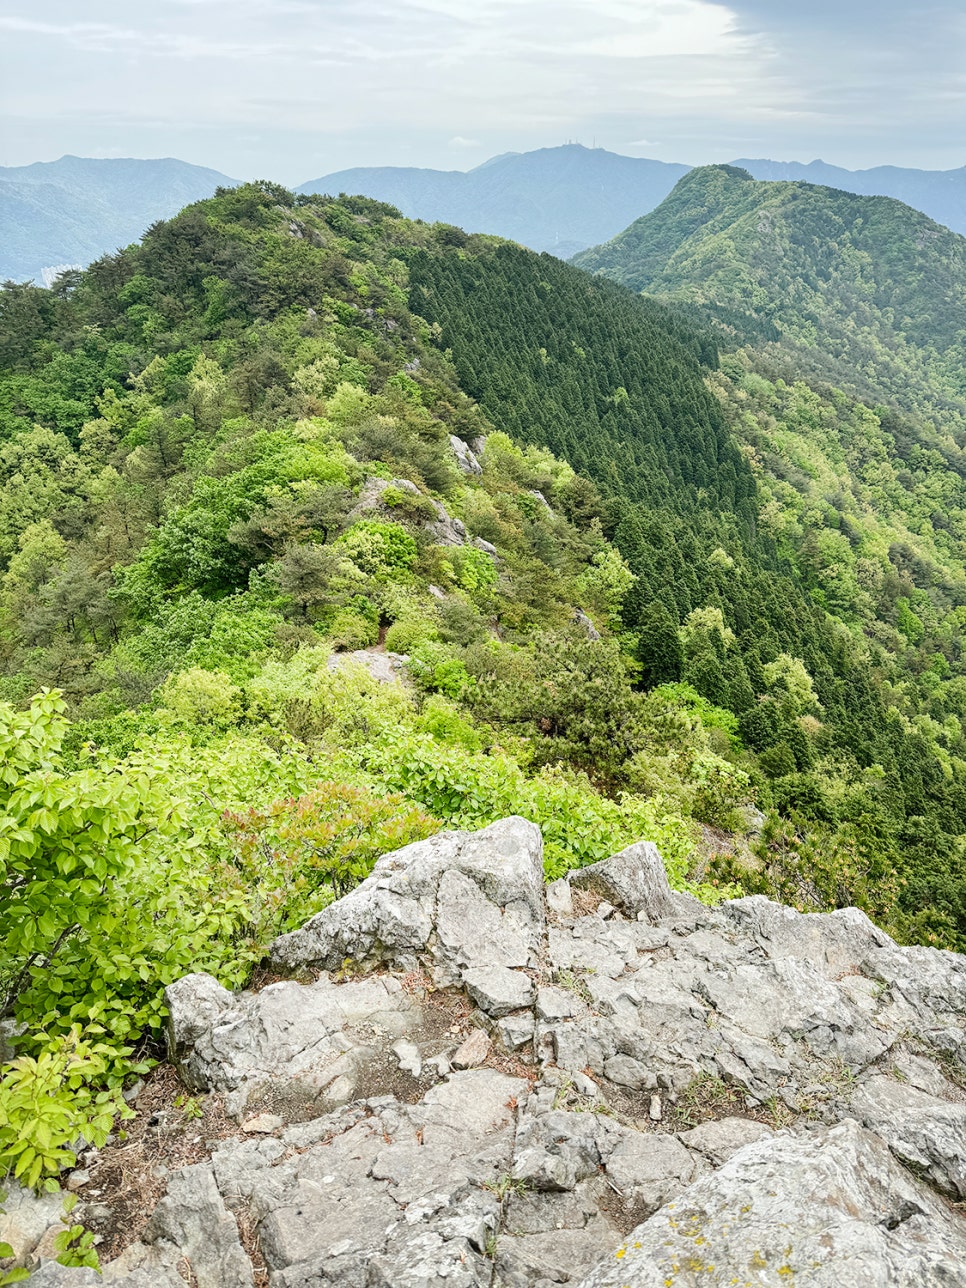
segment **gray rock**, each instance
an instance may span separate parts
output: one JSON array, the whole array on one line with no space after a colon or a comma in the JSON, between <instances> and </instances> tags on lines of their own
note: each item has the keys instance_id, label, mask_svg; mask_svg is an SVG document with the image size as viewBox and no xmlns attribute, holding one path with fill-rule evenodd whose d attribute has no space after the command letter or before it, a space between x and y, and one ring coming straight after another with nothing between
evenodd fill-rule
<instances>
[{"instance_id":1,"label":"gray rock","mask_svg":"<svg viewBox=\"0 0 966 1288\"><path fill-rule=\"evenodd\" d=\"M525 973L502 966L471 967L463 972L463 982L470 997L484 1011L494 1018L508 1015L528 1005L533 999L533 983Z\"/></svg>"},{"instance_id":2,"label":"gray rock","mask_svg":"<svg viewBox=\"0 0 966 1288\"><path fill-rule=\"evenodd\" d=\"M183 1079L194 1089L224 1092L229 1111L241 1117L264 1111L292 1119L316 1116L352 1099L362 1079L389 1078L389 1070L399 1070L392 1044L420 1027L424 1017L419 1001L403 990L397 980L387 977L369 977L338 984L323 976L313 984L304 986L293 982L274 983L255 994L240 994L212 1028L201 1034L179 1063Z\"/></svg>"},{"instance_id":3,"label":"gray rock","mask_svg":"<svg viewBox=\"0 0 966 1288\"><path fill-rule=\"evenodd\" d=\"M63 1267L53 1260L46 1261L31 1274L28 1282L35 1288L91 1288L95 1285L110 1284L121 1285L125 1288L184 1288L185 1281L177 1272L174 1266L165 1264L159 1258L152 1258L149 1263L133 1266L123 1265L118 1262L106 1265L101 1273L86 1267Z\"/></svg>"},{"instance_id":4,"label":"gray rock","mask_svg":"<svg viewBox=\"0 0 966 1288\"><path fill-rule=\"evenodd\" d=\"M966 1226L894 1161L881 1141L848 1119L832 1128L799 1135L784 1133L742 1148L716 1173L700 1179L631 1233L623 1245L582 1281L581 1288L661 1288L669 1279L685 1288L736 1282L791 1283L810 1288L944 1288L961 1282L966 1246Z\"/></svg>"},{"instance_id":5,"label":"gray rock","mask_svg":"<svg viewBox=\"0 0 966 1288\"><path fill-rule=\"evenodd\" d=\"M658 1078L637 1060L625 1054L618 1054L607 1059L604 1065L604 1075L617 1085L637 1090L656 1088Z\"/></svg>"},{"instance_id":6,"label":"gray rock","mask_svg":"<svg viewBox=\"0 0 966 1288\"><path fill-rule=\"evenodd\" d=\"M392 1050L398 1060L399 1066L404 1072L408 1072L417 1078L422 1071L422 1061L419 1048L415 1043L405 1039L401 1039L392 1045Z\"/></svg>"},{"instance_id":7,"label":"gray rock","mask_svg":"<svg viewBox=\"0 0 966 1288\"><path fill-rule=\"evenodd\" d=\"M569 873L567 878L575 888L589 891L614 904L629 917L637 918L643 913L651 923L673 914L674 907L664 865L656 846L649 842L639 842L609 859Z\"/></svg>"},{"instance_id":8,"label":"gray rock","mask_svg":"<svg viewBox=\"0 0 966 1288\"><path fill-rule=\"evenodd\" d=\"M849 1111L887 1143L895 1156L924 1176L938 1189L958 1200L966 1199L966 1104L946 1102L879 1074L860 1084L852 1099Z\"/></svg>"},{"instance_id":9,"label":"gray rock","mask_svg":"<svg viewBox=\"0 0 966 1288\"><path fill-rule=\"evenodd\" d=\"M556 1228L544 1233L516 1234L502 1239L497 1243L495 1288L550 1288L563 1283L570 1283L593 1266L605 1248L619 1246L619 1235L607 1222L599 1219L577 1228Z\"/></svg>"},{"instance_id":10,"label":"gray rock","mask_svg":"<svg viewBox=\"0 0 966 1288\"><path fill-rule=\"evenodd\" d=\"M174 1065L180 1065L182 1057L203 1035L220 1022L224 1014L233 1006L233 995L208 974L194 973L183 977L172 984L165 991L165 999L168 1011L167 1032L168 1057Z\"/></svg>"},{"instance_id":11,"label":"gray rock","mask_svg":"<svg viewBox=\"0 0 966 1288\"><path fill-rule=\"evenodd\" d=\"M8 1243L12 1249L15 1262L22 1265L26 1263L49 1228L60 1223L64 1198L58 1194L36 1194L31 1190L21 1187L16 1181L6 1180L3 1187L5 1196L0 1207L0 1241Z\"/></svg>"},{"instance_id":12,"label":"gray rock","mask_svg":"<svg viewBox=\"0 0 966 1288\"><path fill-rule=\"evenodd\" d=\"M365 480L356 504L351 511L348 517L350 521L361 518L375 510L385 509L382 499L383 493L390 488L406 492L415 497L422 495L417 486L408 480L400 479L387 480L371 476Z\"/></svg>"},{"instance_id":13,"label":"gray rock","mask_svg":"<svg viewBox=\"0 0 966 1288\"><path fill-rule=\"evenodd\" d=\"M590 641L600 641L601 636L590 617L581 609L575 607L573 615L574 623L579 626Z\"/></svg>"},{"instance_id":14,"label":"gray rock","mask_svg":"<svg viewBox=\"0 0 966 1288\"><path fill-rule=\"evenodd\" d=\"M464 473L475 476L482 475L482 466L470 446L463 440L455 435L450 435L449 441L455 457L458 468Z\"/></svg>"},{"instance_id":15,"label":"gray rock","mask_svg":"<svg viewBox=\"0 0 966 1288\"><path fill-rule=\"evenodd\" d=\"M505 1050L509 1052L517 1051L533 1041L535 1029L534 1017L532 1011L520 1011L502 1018L497 1022L496 1031L500 1041Z\"/></svg>"},{"instance_id":16,"label":"gray rock","mask_svg":"<svg viewBox=\"0 0 966 1288\"><path fill-rule=\"evenodd\" d=\"M673 1136L657 1132L644 1133L625 1128L619 1134L616 1145L605 1157L606 1173L611 1184L625 1201L627 1207L640 1217L655 1211L664 1203L684 1190L687 1185L707 1169L704 1161L692 1154Z\"/></svg>"},{"instance_id":17,"label":"gray rock","mask_svg":"<svg viewBox=\"0 0 966 1288\"><path fill-rule=\"evenodd\" d=\"M55 1261L47 1261L30 1275L29 1282L33 1288L91 1288L102 1283L101 1275L95 1270L85 1267L63 1267Z\"/></svg>"},{"instance_id":18,"label":"gray rock","mask_svg":"<svg viewBox=\"0 0 966 1288\"><path fill-rule=\"evenodd\" d=\"M252 1288L254 1282L251 1264L241 1245L235 1220L226 1207L217 1187L211 1167L198 1163L174 1173L169 1179L167 1193L155 1209L144 1232L143 1239L146 1244L169 1243L189 1261L198 1288Z\"/></svg>"},{"instance_id":19,"label":"gray rock","mask_svg":"<svg viewBox=\"0 0 966 1288\"><path fill-rule=\"evenodd\" d=\"M405 668L407 656L390 652L375 652L367 650L356 650L345 653L333 653L327 660L327 670L336 671L348 665L362 666L377 683L389 685L407 683Z\"/></svg>"},{"instance_id":20,"label":"gray rock","mask_svg":"<svg viewBox=\"0 0 966 1288\"><path fill-rule=\"evenodd\" d=\"M559 1021L569 1018L575 1014L576 1000L572 994L561 988L544 986L537 991L536 1014L539 1020L548 1022Z\"/></svg>"},{"instance_id":21,"label":"gray rock","mask_svg":"<svg viewBox=\"0 0 966 1288\"><path fill-rule=\"evenodd\" d=\"M431 499L431 504L437 516L434 520L430 520L423 526L435 544L446 547L457 547L465 545L469 540L469 535L464 523L458 518L451 516L442 503Z\"/></svg>"},{"instance_id":22,"label":"gray rock","mask_svg":"<svg viewBox=\"0 0 966 1288\"><path fill-rule=\"evenodd\" d=\"M259 1239L275 1286L327 1284L419 1288L442 1282L481 1288L491 1282L492 1266L485 1253L499 1222L498 1178L509 1171L514 1111L509 1105L525 1098L527 1084L487 1069L459 1073L429 1091L419 1105L407 1106L389 1098L369 1102L362 1113L344 1110L320 1123L320 1140L294 1156L249 1174L252 1207L259 1220Z\"/></svg>"},{"instance_id":23,"label":"gray rock","mask_svg":"<svg viewBox=\"0 0 966 1288\"><path fill-rule=\"evenodd\" d=\"M548 885L546 892L547 903L550 911L560 917L569 918L573 916L573 896L571 883L564 879L560 879Z\"/></svg>"},{"instance_id":24,"label":"gray rock","mask_svg":"<svg viewBox=\"0 0 966 1288\"><path fill-rule=\"evenodd\" d=\"M720 1166L741 1149L748 1145L771 1136L773 1132L762 1123L751 1119L732 1117L718 1120L712 1120L679 1135L679 1140L690 1150L701 1154L715 1166Z\"/></svg>"},{"instance_id":25,"label":"gray rock","mask_svg":"<svg viewBox=\"0 0 966 1288\"><path fill-rule=\"evenodd\" d=\"M302 929L277 939L271 949L273 959L282 966L311 964L337 970L346 958L361 962L381 960L410 970L424 955L432 959L437 982L457 983L464 968L473 965L528 965L539 950L545 918L542 864L542 839L538 828L522 819L512 817L476 833L445 832L384 857L358 888L313 918Z\"/></svg>"}]
</instances>

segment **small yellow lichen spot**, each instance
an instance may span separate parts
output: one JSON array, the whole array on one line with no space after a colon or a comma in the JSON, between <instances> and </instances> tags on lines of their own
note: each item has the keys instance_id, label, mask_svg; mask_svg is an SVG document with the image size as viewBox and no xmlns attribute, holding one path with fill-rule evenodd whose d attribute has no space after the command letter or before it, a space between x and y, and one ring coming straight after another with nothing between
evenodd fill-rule
<instances>
[{"instance_id":1,"label":"small yellow lichen spot","mask_svg":"<svg viewBox=\"0 0 966 1288\"><path fill-rule=\"evenodd\" d=\"M627 1251L626 1247L621 1247L615 1254L615 1258L619 1260L623 1259L626 1255Z\"/></svg>"},{"instance_id":2,"label":"small yellow lichen spot","mask_svg":"<svg viewBox=\"0 0 966 1288\"><path fill-rule=\"evenodd\" d=\"M781 1276L790 1277L794 1276L794 1270L786 1264L779 1268L777 1273Z\"/></svg>"},{"instance_id":3,"label":"small yellow lichen spot","mask_svg":"<svg viewBox=\"0 0 966 1288\"><path fill-rule=\"evenodd\" d=\"M640 1242L635 1242L633 1245L634 1249L637 1250L641 1249L642 1245Z\"/></svg>"}]
</instances>

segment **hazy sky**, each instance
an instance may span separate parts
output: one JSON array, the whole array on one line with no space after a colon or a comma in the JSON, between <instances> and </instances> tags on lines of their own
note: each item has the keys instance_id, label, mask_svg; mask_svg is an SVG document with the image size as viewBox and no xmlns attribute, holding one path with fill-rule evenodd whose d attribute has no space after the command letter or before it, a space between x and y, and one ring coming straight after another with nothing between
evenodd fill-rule
<instances>
[{"instance_id":1,"label":"hazy sky","mask_svg":"<svg viewBox=\"0 0 966 1288\"><path fill-rule=\"evenodd\" d=\"M0 165L53 159L67 152L92 156L178 156L240 178L267 176L292 184L352 165L397 164L467 169L492 155L576 140L631 154L694 163L743 157L830 161L856 168L889 162L945 169L966 164L966 5L960 0L913 4L906 0L603 0L56 0L0 0Z\"/></svg>"}]
</instances>

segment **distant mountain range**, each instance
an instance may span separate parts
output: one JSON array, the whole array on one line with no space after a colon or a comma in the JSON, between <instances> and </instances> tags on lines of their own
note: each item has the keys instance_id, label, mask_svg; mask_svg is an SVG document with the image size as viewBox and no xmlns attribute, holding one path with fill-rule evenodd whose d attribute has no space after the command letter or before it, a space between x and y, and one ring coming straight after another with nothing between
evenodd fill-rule
<instances>
[{"instance_id":1,"label":"distant mountain range","mask_svg":"<svg viewBox=\"0 0 966 1288\"><path fill-rule=\"evenodd\" d=\"M298 193L361 194L394 204L408 217L455 224L471 232L490 232L565 258L610 239L636 219L656 208L691 167L572 145L498 156L469 172L398 167L360 168L340 171L300 185ZM175 160L94 160L67 156L55 162L0 169L0 278L41 278L43 268L60 264L82 264L138 238L151 223L236 181L218 172ZM859 194L895 197L960 233L966 233L966 168L941 173L889 167L853 172L817 161L807 164L744 159L736 163L761 180L803 180Z\"/></svg>"},{"instance_id":2,"label":"distant mountain range","mask_svg":"<svg viewBox=\"0 0 966 1288\"><path fill-rule=\"evenodd\" d=\"M500 156L469 172L392 167L354 169L337 172L301 185L300 193L359 193L395 204L407 217L452 223L472 232L490 232L563 257L612 238L629 223L657 207L691 167L623 156L574 144L526 153ZM889 167L853 172L817 161L808 165L760 160L735 161L759 180L802 180L863 195L891 195L955 230L966 234L966 167L944 173Z\"/></svg>"},{"instance_id":3,"label":"distant mountain range","mask_svg":"<svg viewBox=\"0 0 966 1288\"><path fill-rule=\"evenodd\" d=\"M303 184L297 192L337 195L342 192L371 196L397 206L407 217L454 224L470 232L492 233L565 258L616 233L635 218L658 205L690 168L685 165L633 158L577 145L568 145L520 154L514 152L497 157L468 172L393 167L348 169Z\"/></svg>"},{"instance_id":4,"label":"distant mountain range","mask_svg":"<svg viewBox=\"0 0 966 1288\"><path fill-rule=\"evenodd\" d=\"M83 264L138 239L153 222L169 217L189 203L211 196L219 185L234 185L236 181L218 172L170 158L151 160L125 159L95 159L66 156L57 161L18 167L0 167L0 279L40 279L44 268L56 265Z\"/></svg>"}]
</instances>

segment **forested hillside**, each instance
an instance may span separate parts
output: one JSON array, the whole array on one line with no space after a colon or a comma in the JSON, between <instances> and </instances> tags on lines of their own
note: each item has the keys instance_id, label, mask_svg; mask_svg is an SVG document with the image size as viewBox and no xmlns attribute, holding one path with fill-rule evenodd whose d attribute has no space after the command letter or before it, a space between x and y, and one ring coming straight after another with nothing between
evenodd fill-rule
<instances>
[{"instance_id":1,"label":"forested hillside","mask_svg":"<svg viewBox=\"0 0 966 1288\"><path fill-rule=\"evenodd\" d=\"M962 477L955 440L896 411L874 412L842 395L752 376L737 358L706 383L697 361L713 344L669 319L664 305L577 277L555 261L499 246L440 257L420 254L411 268L418 311L441 326L465 385L493 418L571 458L600 485L609 503L610 531L637 579L623 609L645 685L681 680L728 715L762 804L775 806L781 819L767 833L763 870L743 878L791 898L859 902L881 916L907 915L920 929L961 944L964 924L963 658ZM647 379L660 363L660 381Z\"/></svg>"},{"instance_id":2,"label":"forested hillside","mask_svg":"<svg viewBox=\"0 0 966 1288\"><path fill-rule=\"evenodd\" d=\"M770 346L775 358L790 353L793 373L828 379L862 397L883 397L916 414L925 411L961 428L966 414L966 364L964 360L962 313L966 290L966 239L891 198L861 196L802 183L753 181L746 171L717 165L692 171L657 210L637 221L610 242L576 256L574 263L647 294L689 301L713 313L756 347Z\"/></svg>"},{"instance_id":3,"label":"forested hillside","mask_svg":"<svg viewBox=\"0 0 966 1288\"><path fill-rule=\"evenodd\" d=\"M263 183L220 192L49 291L10 285L0 295L0 741L3 745L0 940L4 1012L22 1026L22 1062L0 1078L0 1153L32 1182L61 1166L85 1114L91 1139L108 1128L114 1101L97 1101L155 1053L164 984L189 970L208 970L231 986L248 980L269 941L359 882L380 853L452 823L470 828L518 812L541 825L549 875L605 857L634 839L657 840L675 884L713 901L739 882L811 909L857 903L906 940L966 944L964 607L958 517L941 529L925 509L956 511L961 478L945 438L926 451L917 425L753 374L738 356L718 369L711 328L549 257L444 225L417 225L370 199L298 197ZM739 859L706 863L700 827L739 836ZM21 1091L53 1077L50 1114L35 1131L36 1103ZM753 802L770 815L752 852L742 847Z\"/></svg>"}]
</instances>

